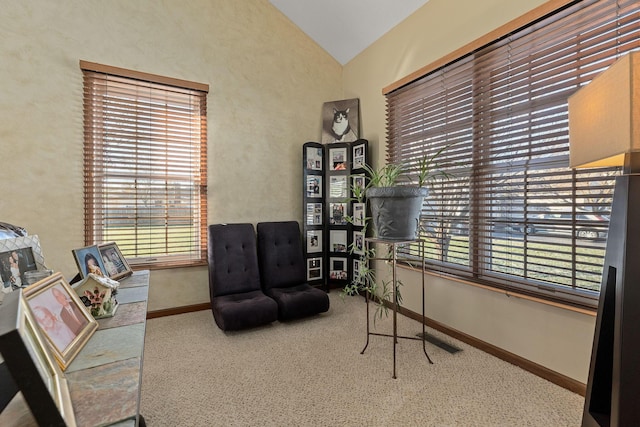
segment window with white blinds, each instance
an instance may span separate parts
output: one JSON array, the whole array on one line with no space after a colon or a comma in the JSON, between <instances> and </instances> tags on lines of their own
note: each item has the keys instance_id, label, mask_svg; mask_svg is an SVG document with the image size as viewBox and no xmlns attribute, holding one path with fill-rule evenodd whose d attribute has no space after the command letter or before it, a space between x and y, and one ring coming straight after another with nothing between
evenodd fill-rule
<instances>
[{"instance_id":1,"label":"window with white blinds","mask_svg":"<svg viewBox=\"0 0 640 427\"><path fill-rule=\"evenodd\" d=\"M620 172L615 169L572 170L568 166L569 149L567 98L628 51L640 49L640 4L636 1L589 0L570 3L559 10L484 46L387 94L387 160L415 165L418 158L446 147L439 163L453 178L433 184L423 208L423 236L427 242L426 262L431 269L481 283L587 307L597 306L615 175Z\"/></svg>"},{"instance_id":2,"label":"window with white blinds","mask_svg":"<svg viewBox=\"0 0 640 427\"><path fill-rule=\"evenodd\" d=\"M208 86L154 75L81 61L80 65L84 75L84 157L85 241L88 246L114 240L131 265L146 268L197 265L206 264L207 180L207 133L206 106Z\"/></svg>"}]
</instances>

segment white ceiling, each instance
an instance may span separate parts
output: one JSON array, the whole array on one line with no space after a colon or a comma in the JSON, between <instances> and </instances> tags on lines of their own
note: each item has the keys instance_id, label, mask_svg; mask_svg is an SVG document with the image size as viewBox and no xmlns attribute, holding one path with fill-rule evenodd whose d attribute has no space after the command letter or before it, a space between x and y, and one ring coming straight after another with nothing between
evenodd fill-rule
<instances>
[{"instance_id":1,"label":"white ceiling","mask_svg":"<svg viewBox=\"0 0 640 427\"><path fill-rule=\"evenodd\" d=\"M344 65L371 44L427 2L429 0L270 0L271 3L314 40L339 62Z\"/></svg>"}]
</instances>

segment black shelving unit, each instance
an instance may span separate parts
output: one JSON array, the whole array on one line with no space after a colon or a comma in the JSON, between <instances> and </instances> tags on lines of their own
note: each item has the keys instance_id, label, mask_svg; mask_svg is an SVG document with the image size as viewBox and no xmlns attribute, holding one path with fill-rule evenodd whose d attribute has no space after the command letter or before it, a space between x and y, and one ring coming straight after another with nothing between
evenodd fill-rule
<instances>
[{"instance_id":1,"label":"black shelving unit","mask_svg":"<svg viewBox=\"0 0 640 427\"><path fill-rule=\"evenodd\" d=\"M354 142L328 144L324 145L316 142L308 142L303 145L303 174L304 180L303 203L303 236L307 266L307 277L310 284L324 287L327 291L332 287L342 287L351 281L361 253L364 249L364 238L363 227L366 214L366 205L352 200L353 196L352 189L353 184L364 186L366 173L362 166L368 162L368 142L362 138ZM346 217L352 217L356 221L348 222Z\"/></svg>"}]
</instances>

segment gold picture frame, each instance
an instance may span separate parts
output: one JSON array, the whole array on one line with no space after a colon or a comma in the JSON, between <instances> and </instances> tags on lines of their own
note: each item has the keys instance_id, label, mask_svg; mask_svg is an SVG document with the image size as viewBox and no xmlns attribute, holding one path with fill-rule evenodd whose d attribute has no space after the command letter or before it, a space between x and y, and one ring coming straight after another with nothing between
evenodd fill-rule
<instances>
[{"instance_id":1,"label":"gold picture frame","mask_svg":"<svg viewBox=\"0 0 640 427\"><path fill-rule=\"evenodd\" d=\"M60 273L55 274L25 288L24 293L27 303L51 350L63 371L67 368L76 355L82 349L98 327L97 322L83 304L75 292Z\"/></svg>"},{"instance_id":2,"label":"gold picture frame","mask_svg":"<svg viewBox=\"0 0 640 427\"><path fill-rule=\"evenodd\" d=\"M98 249L102 258L106 276L113 280L118 280L130 276L133 272L131 268L115 242L110 242L98 245Z\"/></svg>"},{"instance_id":3,"label":"gold picture frame","mask_svg":"<svg viewBox=\"0 0 640 427\"><path fill-rule=\"evenodd\" d=\"M20 391L38 425L65 425L71 427L75 427L76 423L69 390L66 379L32 313L22 292L14 292L5 299L0 311L0 353L6 364L13 379ZM14 400L19 399L19 395L15 395ZM9 407L14 408L10 403ZM7 408L5 412L11 410Z\"/></svg>"}]
</instances>

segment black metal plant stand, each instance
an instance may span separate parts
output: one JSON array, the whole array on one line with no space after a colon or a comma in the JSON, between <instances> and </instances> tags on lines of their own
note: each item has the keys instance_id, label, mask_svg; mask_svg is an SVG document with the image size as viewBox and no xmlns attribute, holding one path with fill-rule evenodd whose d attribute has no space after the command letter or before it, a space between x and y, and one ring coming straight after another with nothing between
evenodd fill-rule
<instances>
[{"instance_id":1,"label":"black metal plant stand","mask_svg":"<svg viewBox=\"0 0 640 427\"><path fill-rule=\"evenodd\" d=\"M423 351L430 364L433 364L426 350L426 341L424 338L426 335L424 319L425 317L424 309L425 305L425 272L424 249L424 241L420 239L406 240L393 240L374 238L365 238L365 242L367 253L369 253L370 243L391 245L392 261L393 311L393 335L373 332L370 331L369 300L369 296L368 291L365 295L366 304L367 330L367 336L366 343L360 354L363 354L369 343L369 337L372 335L389 337L393 338L393 374L392 378L396 379L396 346L399 339L421 340L423 344ZM397 261L398 261L396 248L399 245L411 244L409 243L418 243L420 257L422 264L422 320L422 337L415 337L398 335L397 330L397 309L398 305L397 296ZM367 260L389 260L386 258L380 258L374 257Z\"/></svg>"}]
</instances>

